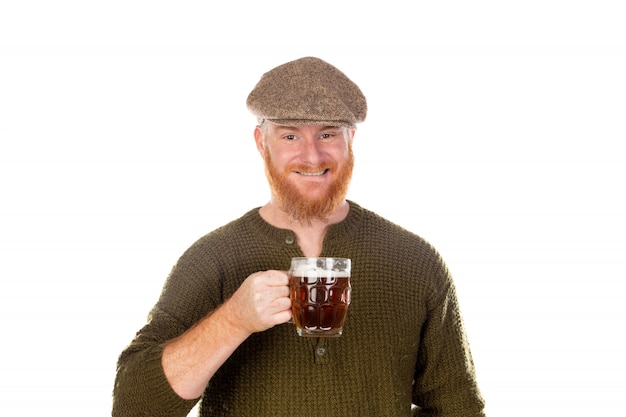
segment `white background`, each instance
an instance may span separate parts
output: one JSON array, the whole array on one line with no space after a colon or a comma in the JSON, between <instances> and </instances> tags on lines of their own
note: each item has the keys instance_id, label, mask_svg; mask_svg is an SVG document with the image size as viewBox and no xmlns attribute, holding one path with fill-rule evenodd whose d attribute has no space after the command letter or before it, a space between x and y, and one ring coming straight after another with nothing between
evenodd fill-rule
<instances>
[{"instance_id":1,"label":"white background","mask_svg":"<svg viewBox=\"0 0 626 417\"><path fill-rule=\"evenodd\" d=\"M0 2L0 332L0 415L109 416L116 357L143 323L178 255L200 236L268 200L262 162L253 145L254 120L245 107L245 98L263 72L292 59L312 54L333 63L359 84L369 100L368 120L358 130L354 147L358 163L349 197L430 240L444 256L454 274L488 416L623 416L625 319L624 298L625 263L626 11L623 0L427 1L343 2L338 0L242 2L108 0L26 1Z\"/></svg>"}]
</instances>

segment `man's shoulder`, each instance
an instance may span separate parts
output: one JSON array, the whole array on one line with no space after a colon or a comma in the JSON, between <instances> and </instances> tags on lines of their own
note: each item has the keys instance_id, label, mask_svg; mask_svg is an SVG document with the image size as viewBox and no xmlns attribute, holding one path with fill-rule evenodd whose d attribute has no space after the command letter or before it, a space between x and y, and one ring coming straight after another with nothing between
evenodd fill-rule
<instances>
[{"instance_id":1,"label":"man's shoulder","mask_svg":"<svg viewBox=\"0 0 626 417\"><path fill-rule=\"evenodd\" d=\"M438 256L437 251L429 241L417 232L413 231L398 223L378 213L355 204L354 207L359 213L360 221L361 225L359 229L359 233L368 235L372 241L380 241L382 245L393 250L404 249L418 249L422 251L430 252L433 255Z\"/></svg>"},{"instance_id":2,"label":"man's shoulder","mask_svg":"<svg viewBox=\"0 0 626 417\"><path fill-rule=\"evenodd\" d=\"M352 203L356 211L358 211L364 224L372 227L381 228L386 231L393 234L407 237L416 238L422 240L419 234L406 228L402 225L377 212Z\"/></svg>"}]
</instances>

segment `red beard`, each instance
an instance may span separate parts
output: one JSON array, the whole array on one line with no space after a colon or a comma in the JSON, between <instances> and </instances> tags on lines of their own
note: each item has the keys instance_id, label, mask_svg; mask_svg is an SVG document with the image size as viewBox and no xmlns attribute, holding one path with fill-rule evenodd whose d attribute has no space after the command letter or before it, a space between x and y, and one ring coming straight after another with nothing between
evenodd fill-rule
<instances>
[{"instance_id":1,"label":"red beard","mask_svg":"<svg viewBox=\"0 0 626 417\"><path fill-rule=\"evenodd\" d=\"M354 166L354 158L351 146L349 146L349 156L342 168L338 170L338 164L334 162L320 165L315 167L298 165L294 164L286 167L283 173L272 164L271 157L267 151L264 152L265 170L274 198L280 209L284 211L294 220L303 224L310 225L313 220L325 221L342 204L346 197ZM315 172L330 169L330 175L334 175L333 181L327 186L324 195L316 197L310 197L308 191L317 191L318 184L311 184L307 187L298 187L289 180L288 175L294 171L302 171Z\"/></svg>"}]
</instances>

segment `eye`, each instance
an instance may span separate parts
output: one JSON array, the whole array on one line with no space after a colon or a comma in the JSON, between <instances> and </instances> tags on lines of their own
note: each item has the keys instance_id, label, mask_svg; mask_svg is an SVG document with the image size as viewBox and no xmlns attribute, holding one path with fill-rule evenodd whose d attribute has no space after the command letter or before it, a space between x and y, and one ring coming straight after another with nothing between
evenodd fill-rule
<instances>
[{"instance_id":1,"label":"eye","mask_svg":"<svg viewBox=\"0 0 626 417\"><path fill-rule=\"evenodd\" d=\"M337 136L338 135L334 132L333 131L329 132L321 133L319 137L320 140L329 141L330 141L334 140Z\"/></svg>"},{"instance_id":2,"label":"eye","mask_svg":"<svg viewBox=\"0 0 626 417\"><path fill-rule=\"evenodd\" d=\"M283 137L287 140L291 141L296 139L296 136L291 134L287 135L286 135Z\"/></svg>"},{"instance_id":3,"label":"eye","mask_svg":"<svg viewBox=\"0 0 626 417\"><path fill-rule=\"evenodd\" d=\"M319 134L319 139L322 140L327 140L325 141L333 140L339 136L341 136L342 132L340 129L334 128L327 128L322 130Z\"/></svg>"}]
</instances>

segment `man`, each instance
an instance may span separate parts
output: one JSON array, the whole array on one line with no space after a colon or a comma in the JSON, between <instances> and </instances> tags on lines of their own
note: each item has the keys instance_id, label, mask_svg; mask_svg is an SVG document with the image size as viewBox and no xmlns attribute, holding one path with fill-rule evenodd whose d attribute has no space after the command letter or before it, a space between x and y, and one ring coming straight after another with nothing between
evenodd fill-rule
<instances>
[{"instance_id":1,"label":"man","mask_svg":"<svg viewBox=\"0 0 626 417\"><path fill-rule=\"evenodd\" d=\"M119 357L113 404L113 416L184 416L200 400L200 416L373 416L485 416L451 276L437 252L424 240L345 198L353 169L352 143L357 123L364 121L368 107L360 89L339 70L320 59L307 57L284 64L264 74L247 99L248 107L259 121L254 133L257 148L264 160L272 195L269 203L202 237L184 253L166 281L164 289L145 326ZM292 257L328 256L352 258L352 302L341 338L299 338L291 322L287 269Z\"/></svg>"}]
</instances>

